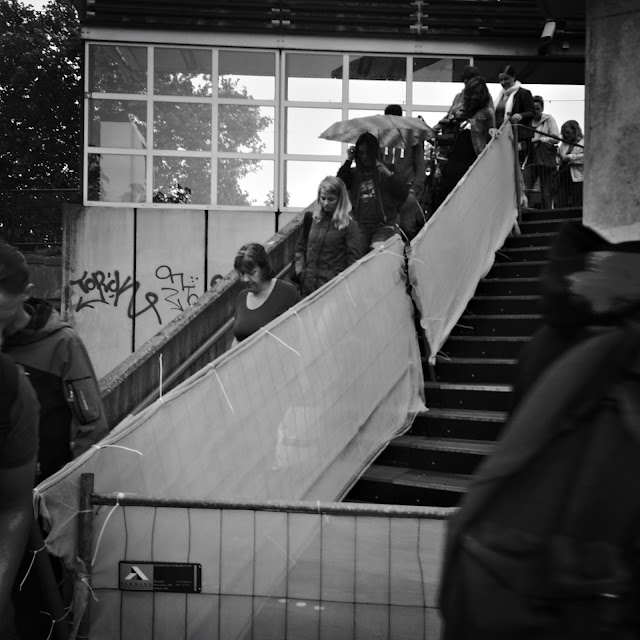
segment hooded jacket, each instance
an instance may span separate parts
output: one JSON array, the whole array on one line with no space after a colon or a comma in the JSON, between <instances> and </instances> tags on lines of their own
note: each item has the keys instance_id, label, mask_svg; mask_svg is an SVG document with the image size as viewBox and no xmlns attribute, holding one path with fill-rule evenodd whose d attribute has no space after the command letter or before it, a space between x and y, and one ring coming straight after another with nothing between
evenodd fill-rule
<instances>
[{"instance_id":1,"label":"hooded jacket","mask_svg":"<svg viewBox=\"0 0 640 640\"><path fill-rule=\"evenodd\" d=\"M38 483L53 474L73 458L78 456L107 434L108 430L106 419L95 374L86 349L80 338L67 322L62 321L58 312L45 300L31 298L25 303L31 318L29 324L19 331L5 338L3 349L14 361L22 366L36 392L40 405L38 471Z\"/></svg>"},{"instance_id":2,"label":"hooded jacket","mask_svg":"<svg viewBox=\"0 0 640 640\"><path fill-rule=\"evenodd\" d=\"M479 468L458 512L451 518L445 549L439 599L445 624L444 640L527 638L538 640L624 638L640 638L640 528L640 352L640 241L613 245L580 223L567 223L554 239L549 265L540 279L545 323L523 351L516 388L519 401L492 454Z\"/></svg>"},{"instance_id":3,"label":"hooded jacket","mask_svg":"<svg viewBox=\"0 0 640 640\"><path fill-rule=\"evenodd\" d=\"M337 176L342 179L348 189L352 207L352 214L359 223L371 225L375 222L381 226L395 224L398 216L398 207L406 200L408 193L408 187L400 176L395 172L393 167L388 167L392 173L391 177L381 176L375 165L380 159L380 150L377 138L373 134L365 132L358 139L355 146L355 156L356 166L351 168L352 161L348 158L338 171ZM361 202L362 192L361 187L366 180L372 180L375 194L375 220L363 219ZM364 145L371 163L371 168L364 168L358 158L358 151Z\"/></svg>"}]
</instances>

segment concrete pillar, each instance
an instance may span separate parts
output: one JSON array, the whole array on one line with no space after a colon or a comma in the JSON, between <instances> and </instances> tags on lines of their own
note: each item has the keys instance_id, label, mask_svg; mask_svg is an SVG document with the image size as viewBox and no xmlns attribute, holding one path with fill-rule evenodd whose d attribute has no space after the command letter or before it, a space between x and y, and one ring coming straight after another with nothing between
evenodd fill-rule
<instances>
[{"instance_id":1,"label":"concrete pillar","mask_svg":"<svg viewBox=\"0 0 640 640\"><path fill-rule=\"evenodd\" d=\"M614 243L640 239L640 66L639 62L640 16L640 0L587 0L586 106L584 223Z\"/></svg>"}]
</instances>

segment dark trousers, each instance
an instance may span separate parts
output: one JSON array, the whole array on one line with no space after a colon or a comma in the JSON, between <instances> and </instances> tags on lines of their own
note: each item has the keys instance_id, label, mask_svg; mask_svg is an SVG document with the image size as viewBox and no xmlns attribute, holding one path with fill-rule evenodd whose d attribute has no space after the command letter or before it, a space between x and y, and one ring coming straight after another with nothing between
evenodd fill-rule
<instances>
[{"instance_id":1,"label":"dark trousers","mask_svg":"<svg viewBox=\"0 0 640 640\"><path fill-rule=\"evenodd\" d=\"M550 167L543 165L530 165L525 168L524 172L526 187L532 190L538 178L540 182L541 205L543 209L552 209L552 199L553 177L556 171L556 167Z\"/></svg>"}]
</instances>

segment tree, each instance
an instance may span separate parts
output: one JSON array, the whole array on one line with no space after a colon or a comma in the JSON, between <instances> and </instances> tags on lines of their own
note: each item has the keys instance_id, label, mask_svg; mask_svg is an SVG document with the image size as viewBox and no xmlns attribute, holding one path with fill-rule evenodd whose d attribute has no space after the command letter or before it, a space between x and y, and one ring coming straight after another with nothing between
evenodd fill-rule
<instances>
[{"instance_id":1,"label":"tree","mask_svg":"<svg viewBox=\"0 0 640 640\"><path fill-rule=\"evenodd\" d=\"M81 107L82 93L80 80L81 40L78 16L70 0L52 2L39 12L14 0L0 0L0 181L5 188L13 189L24 188L79 188L81 157Z\"/></svg>"}]
</instances>

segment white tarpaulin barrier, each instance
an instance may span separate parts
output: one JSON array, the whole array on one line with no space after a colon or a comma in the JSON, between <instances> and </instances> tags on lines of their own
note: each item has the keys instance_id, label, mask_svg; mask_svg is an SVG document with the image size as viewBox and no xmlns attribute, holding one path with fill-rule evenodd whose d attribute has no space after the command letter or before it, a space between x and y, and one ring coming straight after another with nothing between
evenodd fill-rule
<instances>
[{"instance_id":1,"label":"white tarpaulin barrier","mask_svg":"<svg viewBox=\"0 0 640 640\"><path fill-rule=\"evenodd\" d=\"M430 348L430 363L435 364L435 357L473 296L478 283L492 266L495 252L501 247L517 219L517 211L513 135L510 125L506 124L496 139L485 148L474 164L412 242L409 252L409 277L415 300L421 315L421 324Z\"/></svg>"},{"instance_id":2,"label":"white tarpaulin barrier","mask_svg":"<svg viewBox=\"0 0 640 640\"><path fill-rule=\"evenodd\" d=\"M388 242L385 249L372 253L310 297L176 388L143 412L124 421L99 445L44 482L36 490L41 514L52 529L46 540L48 549L72 567L76 557L76 524L81 473L94 473L96 492L168 498L252 500L339 500L384 445L410 425L416 413L424 409L422 368L411 302L407 295L402 242L397 239Z\"/></svg>"}]
</instances>

